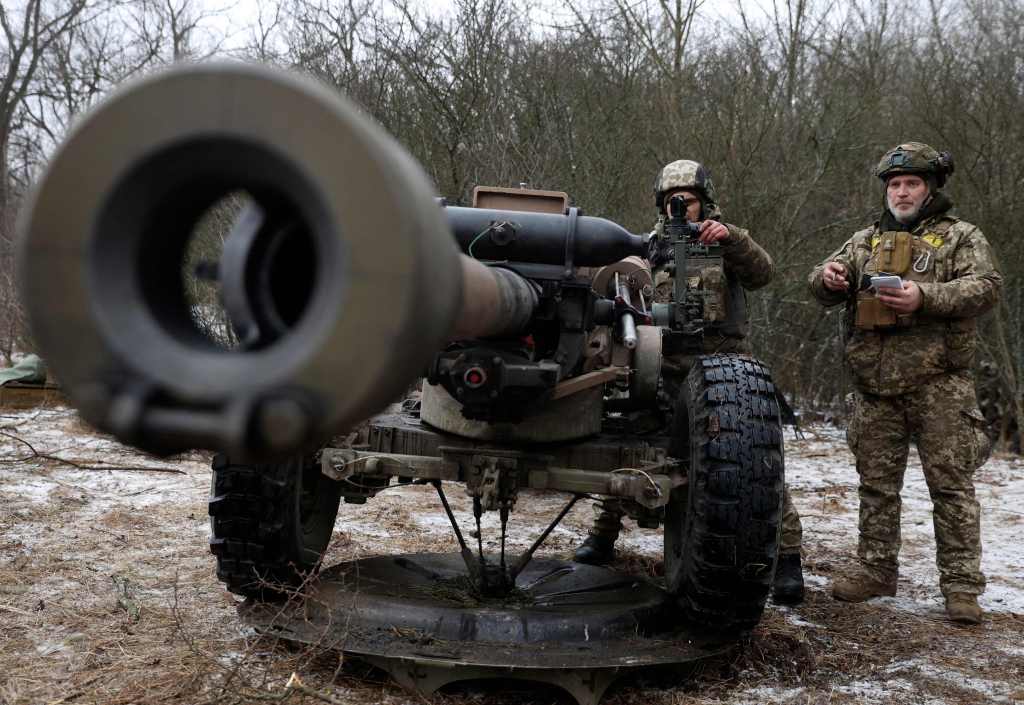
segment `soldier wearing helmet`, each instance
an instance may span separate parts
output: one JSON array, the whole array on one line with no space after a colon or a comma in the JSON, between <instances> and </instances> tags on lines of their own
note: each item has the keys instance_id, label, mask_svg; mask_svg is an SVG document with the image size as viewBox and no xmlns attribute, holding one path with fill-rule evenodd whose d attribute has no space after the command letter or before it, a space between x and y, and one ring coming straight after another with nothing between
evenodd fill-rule
<instances>
[{"instance_id":1,"label":"soldier wearing helmet","mask_svg":"<svg viewBox=\"0 0 1024 705\"><path fill-rule=\"evenodd\" d=\"M676 160L664 166L655 181L654 192L658 218L651 239L650 260L654 275L656 302L668 302L674 284L667 266L672 260L672 249L662 235L667 219L670 199L680 197L685 201L687 220L700 224L698 239L705 244L718 243L722 247L724 263L723 293L725 320L709 325L703 336L703 353L735 352L750 353L746 291L759 288L770 282L774 273L773 261L766 251L754 241L746 230L723 222L710 173L704 165L691 160ZM784 494L783 529L773 594L776 602L794 604L802 601L804 589L800 553L802 531L799 517L787 490ZM595 564L609 563L614 557L614 545L620 531L623 513L613 500L596 507L598 514L586 540L575 553L577 562ZM664 357L663 370L667 385L678 384L684 380L694 360L692 356L678 355Z\"/></svg>"},{"instance_id":2,"label":"soldier wearing helmet","mask_svg":"<svg viewBox=\"0 0 1024 705\"><path fill-rule=\"evenodd\" d=\"M874 172L884 185L882 214L876 223L854 235L809 274L811 293L825 306L845 304L847 316L845 356L855 384L855 403L847 434L860 477L858 560L847 575L833 584L833 595L840 600L859 601L896 593L900 536L900 497L911 438L915 440L932 500L940 587L946 601L946 613L956 623L977 624L983 618L977 599L986 585L980 569L981 548L979 510L972 480L973 472L987 460L990 446L976 398L972 369L975 354L977 318L996 304L1003 283L987 240L977 227L950 214L952 202L942 189L953 170L952 156L919 142L905 142L884 153ZM899 276L897 286L871 289L870 277L883 274Z\"/></svg>"}]
</instances>

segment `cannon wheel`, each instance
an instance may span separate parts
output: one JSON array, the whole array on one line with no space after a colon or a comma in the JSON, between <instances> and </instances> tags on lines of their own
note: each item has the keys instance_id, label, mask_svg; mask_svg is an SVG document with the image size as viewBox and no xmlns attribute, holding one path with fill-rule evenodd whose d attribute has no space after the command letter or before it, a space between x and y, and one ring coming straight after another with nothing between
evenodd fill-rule
<instances>
[{"instance_id":1,"label":"cannon wheel","mask_svg":"<svg viewBox=\"0 0 1024 705\"><path fill-rule=\"evenodd\" d=\"M277 463L247 464L237 462L219 453L212 461L212 488L209 506L212 534L209 546L217 561L217 576L231 592L256 599L273 599L283 597L317 570L332 534L341 496L341 484L323 475L313 456L297 456Z\"/></svg>"},{"instance_id":2,"label":"cannon wheel","mask_svg":"<svg viewBox=\"0 0 1024 705\"><path fill-rule=\"evenodd\" d=\"M697 359L679 393L675 426L682 448L689 447L688 485L676 489L666 509L664 554L667 589L677 598L685 618L694 623L719 630L750 629L759 622L772 583L781 525L783 488L782 428L774 388L768 369L753 358L739 355L714 355Z\"/></svg>"}]
</instances>

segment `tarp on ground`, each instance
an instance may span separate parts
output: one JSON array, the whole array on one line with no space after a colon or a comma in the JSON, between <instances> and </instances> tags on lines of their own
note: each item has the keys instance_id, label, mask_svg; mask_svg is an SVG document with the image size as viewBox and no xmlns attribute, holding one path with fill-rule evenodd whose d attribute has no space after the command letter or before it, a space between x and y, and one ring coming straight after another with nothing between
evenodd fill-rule
<instances>
[{"instance_id":1,"label":"tarp on ground","mask_svg":"<svg viewBox=\"0 0 1024 705\"><path fill-rule=\"evenodd\" d=\"M28 354L12 367L0 370L0 385L5 385L12 382L45 384L47 373L45 365L40 357L34 354Z\"/></svg>"}]
</instances>

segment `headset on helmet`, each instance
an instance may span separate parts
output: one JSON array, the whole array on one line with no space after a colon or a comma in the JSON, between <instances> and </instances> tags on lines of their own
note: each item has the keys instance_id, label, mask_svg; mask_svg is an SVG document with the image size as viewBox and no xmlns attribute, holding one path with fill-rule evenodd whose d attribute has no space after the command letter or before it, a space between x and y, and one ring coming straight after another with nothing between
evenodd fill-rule
<instances>
[{"instance_id":1,"label":"headset on helmet","mask_svg":"<svg viewBox=\"0 0 1024 705\"><path fill-rule=\"evenodd\" d=\"M892 148L883 155L875 170L876 176L884 182L894 176L901 174L917 174L934 180L936 188L942 188L954 170L953 156L948 152L939 152L926 144L918 142L907 142Z\"/></svg>"}]
</instances>

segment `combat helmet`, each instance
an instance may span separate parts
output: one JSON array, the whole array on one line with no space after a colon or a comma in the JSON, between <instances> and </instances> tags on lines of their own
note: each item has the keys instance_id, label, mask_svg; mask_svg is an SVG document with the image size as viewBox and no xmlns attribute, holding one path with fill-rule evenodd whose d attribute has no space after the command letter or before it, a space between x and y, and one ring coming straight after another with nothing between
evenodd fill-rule
<instances>
[{"instance_id":1,"label":"combat helmet","mask_svg":"<svg viewBox=\"0 0 1024 705\"><path fill-rule=\"evenodd\" d=\"M704 213L709 212L715 207L716 195L709 170L703 164L689 160L676 160L664 166L657 177L654 187L656 208L661 212L664 207L664 198L669 192L679 189L686 189L694 191L701 197Z\"/></svg>"},{"instance_id":2,"label":"combat helmet","mask_svg":"<svg viewBox=\"0 0 1024 705\"><path fill-rule=\"evenodd\" d=\"M933 188L942 188L948 177L954 170L952 155L948 152L939 152L928 145L920 142L905 142L885 152L875 170L875 175L885 183L890 177L902 174L917 174L932 182Z\"/></svg>"}]
</instances>

